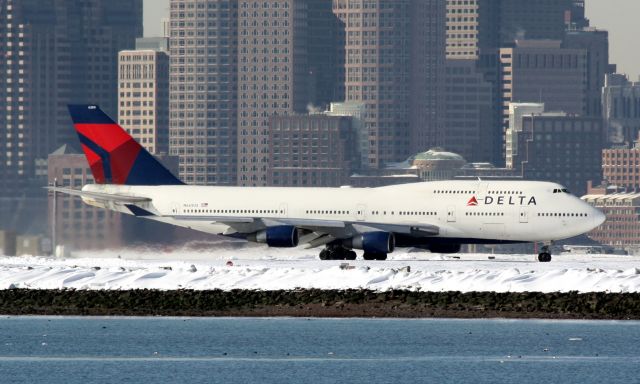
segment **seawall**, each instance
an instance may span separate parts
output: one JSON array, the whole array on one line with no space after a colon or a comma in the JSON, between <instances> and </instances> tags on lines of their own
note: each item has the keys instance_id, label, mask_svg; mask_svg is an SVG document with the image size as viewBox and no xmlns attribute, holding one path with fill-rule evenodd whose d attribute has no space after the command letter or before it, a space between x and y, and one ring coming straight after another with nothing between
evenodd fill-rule
<instances>
[{"instance_id":1,"label":"seawall","mask_svg":"<svg viewBox=\"0 0 640 384\"><path fill-rule=\"evenodd\" d=\"M9 289L0 291L0 315L79 315L102 316L239 316L261 317L280 316L303 317L369 317L414 318L444 317L457 318L495 318L620 319L640 319L640 293L582 293L572 292L543 293L535 292L513 293L477 292L421 292L398 290L379 292L368 290L282 290L272 291L238 290L227 291L219 290L79 290L68 289L57 290Z\"/></svg>"}]
</instances>

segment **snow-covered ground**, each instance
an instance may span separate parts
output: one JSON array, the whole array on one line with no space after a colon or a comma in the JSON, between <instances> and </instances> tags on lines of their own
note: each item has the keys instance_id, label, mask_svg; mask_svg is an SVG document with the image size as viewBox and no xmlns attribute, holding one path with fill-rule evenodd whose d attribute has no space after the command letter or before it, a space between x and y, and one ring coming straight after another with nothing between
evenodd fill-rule
<instances>
[{"instance_id":1,"label":"snow-covered ground","mask_svg":"<svg viewBox=\"0 0 640 384\"><path fill-rule=\"evenodd\" d=\"M487 254L442 255L398 249L387 262L379 262L358 260L348 262L346 269L342 261L321 261L317 259L317 250L287 249L272 249L260 246L231 243L221 243L203 250L132 250L77 252L73 258L59 259L40 257L0 257L0 289L15 288L53 289L58 288L93 289L134 289L139 288L168 289L257 289L262 290L308 288L331 289L366 288L375 290L404 289L428 291L477 291L520 292L525 291L640 292L640 257L605 255L555 255L552 263L538 263L533 255L497 255L491 260Z\"/></svg>"}]
</instances>

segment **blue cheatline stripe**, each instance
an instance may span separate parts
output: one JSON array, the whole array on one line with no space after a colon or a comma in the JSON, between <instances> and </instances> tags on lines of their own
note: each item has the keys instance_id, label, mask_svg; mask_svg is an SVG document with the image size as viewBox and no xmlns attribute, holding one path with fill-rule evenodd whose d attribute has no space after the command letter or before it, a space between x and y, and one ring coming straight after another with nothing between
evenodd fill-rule
<instances>
[{"instance_id":1,"label":"blue cheatline stripe","mask_svg":"<svg viewBox=\"0 0 640 384\"><path fill-rule=\"evenodd\" d=\"M132 204L125 204L126 207L136 216L155 216L154 214L144 209Z\"/></svg>"},{"instance_id":2,"label":"blue cheatline stripe","mask_svg":"<svg viewBox=\"0 0 640 384\"><path fill-rule=\"evenodd\" d=\"M115 124L115 122L107 115L96 105L91 105L83 104L81 105L68 105L69 112L74 124Z\"/></svg>"},{"instance_id":3,"label":"blue cheatline stripe","mask_svg":"<svg viewBox=\"0 0 640 384\"><path fill-rule=\"evenodd\" d=\"M112 176L110 162L110 154L95 143L85 136L78 132L79 139L81 143L87 147L101 158L103 169L104 178L106 183L112 183Z\"/></svg>"}]
</instances>

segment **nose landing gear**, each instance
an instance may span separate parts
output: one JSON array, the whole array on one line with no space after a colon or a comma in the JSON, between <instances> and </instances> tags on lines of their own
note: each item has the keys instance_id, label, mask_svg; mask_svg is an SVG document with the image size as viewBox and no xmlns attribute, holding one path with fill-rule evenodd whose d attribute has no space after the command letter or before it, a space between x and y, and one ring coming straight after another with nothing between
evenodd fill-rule
<instances>
[{"instance_id":1,"label":"nose landing gear","mask_svg":"<svg viewBox=\"0 0 640 384\"><path fill-rule=\"evenodd\" d=\"M538 261L541 262L550 262L552 258L550 248L550 246L546 244L542 246L541 251L538 255Z\"/></svg>"}]
</instances>

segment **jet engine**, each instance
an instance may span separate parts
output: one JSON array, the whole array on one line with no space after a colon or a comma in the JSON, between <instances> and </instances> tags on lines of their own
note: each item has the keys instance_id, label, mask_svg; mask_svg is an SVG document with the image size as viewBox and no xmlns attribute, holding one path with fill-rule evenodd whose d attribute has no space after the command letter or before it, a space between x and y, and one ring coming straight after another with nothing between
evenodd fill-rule
<instances>
[{"instance_id":1,"label":"jet engine","mask_svg":"<svg viewBox=\"0 0 640 384\"><path fill-rule=\"evenodd\" d=\"M368 232L346 240L344 245L350 248L361 249L368 253L385 254L393 252L395 248L395 237L393 233L385 232Z\"/></svg>"},{"instance_id":2,"label":"jet engine","mask_svg":"<svg viewBox=\"0 0 640 384\"><path fill-rule=\"evenodd\" d=\"M254 233L247 236L247 240L259 243L265 243L271 247L297 247L299 239L297 227L292 226L274 226Z\"/></svg>"}]
</instances>

